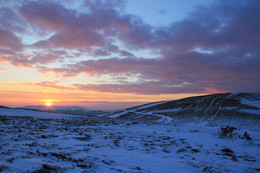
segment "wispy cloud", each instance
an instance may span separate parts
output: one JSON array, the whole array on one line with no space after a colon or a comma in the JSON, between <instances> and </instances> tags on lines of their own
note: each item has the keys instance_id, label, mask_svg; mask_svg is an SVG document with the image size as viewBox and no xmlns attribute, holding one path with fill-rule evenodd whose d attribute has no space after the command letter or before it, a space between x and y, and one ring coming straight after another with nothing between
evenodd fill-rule
<instances>
[{"instance_id":1,"label":"wispy cloud","mask_svg":"<svg viewBox=\"0 0 260 173\"><path fill-rule=\"evenodd\" d=\"M42 87L47 88L60 89L64 90L62 89L72 90L76 88L70 87L66 87L58 84L58 82L44 81L42 82L35 82L37 83L28 82L23 84L28 85L33 85Z\"/></svg>"}]
</instances>

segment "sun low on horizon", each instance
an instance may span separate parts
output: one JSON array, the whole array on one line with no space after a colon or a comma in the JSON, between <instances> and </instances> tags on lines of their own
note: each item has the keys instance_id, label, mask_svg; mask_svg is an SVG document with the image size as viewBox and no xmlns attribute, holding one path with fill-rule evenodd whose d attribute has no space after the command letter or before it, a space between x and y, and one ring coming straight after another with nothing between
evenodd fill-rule
<instances>
[{"instance_id":1,"label":"sun low on horizon","mask_svg":"<svg viewBox=\"0 0 260 173\"><path fill-rule=\"evenodd\" d=\"M0 105L14 107L18 107L30 105L59 106L82 106L90 109L101 110L114 110L126 108L151 102L180 99L185 97L228 92L259 92L260 80L260 41L260 25L255 16L260 16L260 0L232 0L228 1L216 0L141 0L74 0L70 1L54 0L21 0L17 1L1 0L0 7ZM52 101L43 100L47 98Z\"/></svg>"},{"instance_id":2,"label":"sun low on horizon","mask_svg":"<svg viewBox=\"0 0 260 173\"><path fill-rule=\"evenodd\" d=\"M52 107L54 104L54 100L52 99L42 99L41 101L44 106L48 107Z\"/></svg>"},{"instance_id":3,"label":"sun low on horizon","mask_svg":"<svg viewBox=\"0 0 260 173\"><path fill-rule=\"evenodd\" d=\"M49 102L48 102L44 104L48 107L49 107L53 105L53 103Z\"/></svg>"}]
</instances>

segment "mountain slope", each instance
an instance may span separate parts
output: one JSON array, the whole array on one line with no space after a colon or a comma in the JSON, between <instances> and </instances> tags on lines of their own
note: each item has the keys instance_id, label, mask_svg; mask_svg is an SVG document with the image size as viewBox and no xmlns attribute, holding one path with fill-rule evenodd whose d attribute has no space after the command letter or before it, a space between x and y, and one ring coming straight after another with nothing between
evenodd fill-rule
<instances>
[{"instance_id":1,"label":"mountain slope","mask_svg":"<svg viewBox=\"0 0 260 173\"><path fill-rule=\"evenodd\" d=\"M216 94L203 96L193 97L186 98L178 100L167 101L152 103L131 108L104 115L111 118L122 118L134 120L150 121L161 122L170 122L174 120L183 121L187 121L194 120L200 122L209 122L215 119L227 118L236 119L249 119L247 118L260 119L260 94L240 93L226 93L222 94Z\"/></svg>"}]
</instances>

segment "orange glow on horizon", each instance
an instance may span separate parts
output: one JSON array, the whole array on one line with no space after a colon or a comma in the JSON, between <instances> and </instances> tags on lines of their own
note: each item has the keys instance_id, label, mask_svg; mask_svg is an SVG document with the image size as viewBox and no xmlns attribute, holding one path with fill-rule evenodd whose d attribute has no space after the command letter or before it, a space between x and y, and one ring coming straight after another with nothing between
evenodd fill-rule
<instances>
[{"instance_id":1,"label":"orange glow on horizon","mask_svg":"<svg viewBox=\"0 0 260 173\"><path fill-rule=\"evenodd\" d=\"M101 92L74 90L64 92L64 90L60 89L54 90L43 90L42 87L33 85L25 85L24 83L20 82L14 84L13 82L0 82L0 93L1 97L0 100L0 105L11 107L20 107L30 105L41 105L45 106L50 109L52 105L59 106L80 106L96 110L104 110L108 111L112 110L123 109L147 103L168 100L174 100L187 97L194 96L209 94L210 93L173 94L149 95L140 95L133 93L115 93Z\"/></svg>"}]
</instances>

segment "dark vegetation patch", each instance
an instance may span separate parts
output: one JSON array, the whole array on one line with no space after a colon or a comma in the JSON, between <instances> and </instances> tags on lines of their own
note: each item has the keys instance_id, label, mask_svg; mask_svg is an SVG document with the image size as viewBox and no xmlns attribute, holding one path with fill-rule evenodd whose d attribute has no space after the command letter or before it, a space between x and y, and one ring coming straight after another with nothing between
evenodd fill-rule
<instances>
[{"instance_id":1,"label":"dark vegetation patch","mask_svg":"<svg viewBox=\"0 0 260 173\"><path fill-rule=\"evenodd\" d=\"M4 165L0 165L0 172L5 170L8 169L8 166Z\"/></svg>"},{"instance_id":2,"label":"dark vegetation patch","mask_svg":"<svg viewBox=\"0 0 260 173\"><path fill-rule=\"evenodd\" d=\"M216 171L218 170L211 165L208 166L205 166L202 171L202 172L211 173L220 173L220 171Z\"/></svg>"},{"instance_id":3,"label":"dark vegetation patch","mask_svg":"<svg viewBox=\"0 0 260 173\"><path fill-rule=\"evenodd\" d=\"M102 162L108 165L110 165L115 162L112 160L102 160Z\"/></svg>"},{"instance_id":4,"label":"dark vegetation patch","mask_svg":"<svg viewBox=\"0 0 260 173\"><path fill-rule=\"evenodd\" d=\"M252 140L252 139L248 133L246 132L245 131L243 135L242 135L234 131L239 130L235 127L229 126L228 125L225 127L221 127L220 131L219 132L219 137L232 138L230 139L234 138L238 138L248 140Z\"/></svg>"},{"instance_id":5,"label":"dark vegetation patch","mask_svg":"<svg viewBox=\"0 0 260 173\"><path fill-rule=\"evenodd\" d=\"M198 149L192 149L190 150L194 153L200 152L200 150Z\"/></svg>"},{"instance_id":6,"label":"dark vegetation patch","mask_svg":"<svg viewBox=\"0 0 260 173\"><path fill-rule=\"evenodd\" d=\"M234 161L238 161L237 158L237 157L234 152L234 151L228 148L223 148L222 150L221 148L222 155L232 157L230 158Z\"/></svg>"},{"instance_id":7,"label":"dark vegetation patch","mask_svg":"<svg viewBox=\"0 0 260 173\"><path fill-rule=\"evenodd\" d=\"M176 153L186 152L188 150L184 148L181 149L178 149Z\"/></svg>"},{"instance_id":8,"label":"dark vegetation patch","mask_svg":"<svg viewBox=\"0 0 260 173\"><path fill-rule=\"evenodd\" d=\"M85 136L76 137L74 138L82 141L86 141L91 139L92 138L91 135L83 135Z\"/></svg>"},{"instance_id":9,"label":"dark vegetation patch","mask_svg":"<svg viewBox=\"0 0 260 173\"><path fill-rule=\"evenodd\" d=\"M138 170L141 170L141 167L138 166L134 169Z\"/></svg>"},{"instance_id":10,"label":"dark vegetation patch","mask_svg":"<svg viewBox=\"0 0 260 173\"><path fill-rule=\"evenodd\" d=\"M88 169L92 168L92 165L94 164L77 164L76 166L81 168L84 169Z\"/></svg>"},{"instance_id":11,"label":"dark vegetation patch","mask_svg":"<svg viewBox=\"0 0 260 173\"><path fill-rule=\"evenodd\" d=\"M66 160L72 160L71 157L67 156L70 154L56 153L52 152L51 154L50 152L50 155L56 157L57 159Z\"/></svg>"},{"instance_id":12,"label":"dark vegetation patch","mask_svg":"<svg viewBox=\"0 0 260 173\"><path fill-rule=\"evenodd\" d=\"M33 173L51 173L56 172L54 173L61 172L62 172L67 169L63 168L62 168L56 165L43 164L40 168L32 172Z\"/></svg>"},{"instance_id":13,"label":"dark vegetation patch","mask_svg":"<svg viewBox=\"0 0 260 173\"><path fill-rule=\"evenodd\" d=\"M235 129L236 130L238 129L236 127L232 127L231 125L231 127L227 125L226 127L221 127L221 129L219 133L219 136L222 137L232 138L238 135L236 134L238 133L234 133Z\"/></svg>"},{"instance_id":14,"label":"dark vegetation patch","mask_svg":"<svg viewBox=\"0 0 260 173\"><path fill-rule=\"evenodd\" d=\"M232 98L228 99L225 99L223 103L223 106L226 107L234 107L239 105L240 104L240 100L234 99L230 99Z\"/></svg>"}]
</instances>

